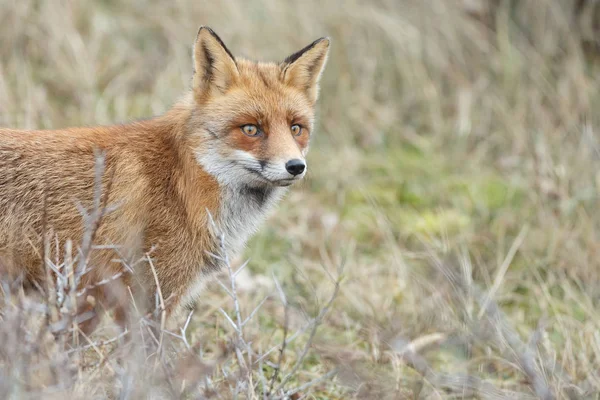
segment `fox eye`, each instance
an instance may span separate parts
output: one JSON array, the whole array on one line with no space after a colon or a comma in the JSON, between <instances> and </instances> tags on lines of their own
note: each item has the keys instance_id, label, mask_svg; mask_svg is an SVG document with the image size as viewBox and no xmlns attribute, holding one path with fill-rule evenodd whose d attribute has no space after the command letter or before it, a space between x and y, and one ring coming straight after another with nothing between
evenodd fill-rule
<instances>
[{"instance_id":1,"label":"fox eye","mask_svg":"<svg viewBox=\"0 0 600 400\"><path fill-rule=\"evenodd\" d=\"M291 130L294 136L300 136L302 133L303 129L300 125L296 124L295 124L291 126Z\"/></svg>"},{"instance_id":2,"label":"fox eye","mask_svg":"<svg viewBox=\"0 0 600 400\"><path fill-rule=\"evenodd\" d=\"M256 125L248 124L241 126L241 128L242 132L246 135L252 137L258 136L260 132L257 126Z\"/></svg>"}]
</instances>

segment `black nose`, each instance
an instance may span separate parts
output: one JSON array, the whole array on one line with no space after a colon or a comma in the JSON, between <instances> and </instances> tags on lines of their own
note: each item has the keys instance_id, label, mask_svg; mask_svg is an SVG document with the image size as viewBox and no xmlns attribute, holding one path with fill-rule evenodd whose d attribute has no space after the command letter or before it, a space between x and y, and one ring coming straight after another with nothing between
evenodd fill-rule
<instances>
[{"instance_id":1,"label":"black nose","mask_svg":"<svg viewBox=\"0 0 600 400\"><path fill-rule=\"evenodd\" d=\"M291 174L295 176L300 174L304 172L306 166L304 162L302 160L298 159L293 159L289 161L288 161L285 166L287 171Z\"/></svg>"}]
</instances>

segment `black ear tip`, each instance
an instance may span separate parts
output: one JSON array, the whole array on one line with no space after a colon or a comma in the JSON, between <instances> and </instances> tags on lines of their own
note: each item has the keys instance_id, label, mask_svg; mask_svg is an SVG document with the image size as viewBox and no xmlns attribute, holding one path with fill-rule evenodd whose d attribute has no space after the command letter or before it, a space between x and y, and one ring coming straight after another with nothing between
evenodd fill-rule
<instances>
[{"instance_id":1,"label":"black ear tip","mask_svg":"<svg viewBox=\"0 0 600 400\"><path fill-rule=\"evenodd\" d=\"M331 43L331 38L328 36L324 36L326 37L322 37L318 39L317 38L317 43L324 42L329 46Z\"/></svg>"},{"instance_id":2,"label":"black ear tip","mask_svg":"<svg viewBox=\"0 0 600 400\"><path fill-rule=\"evenodd\" d=\"M316 40L307 47L309 47L311 48L322 43L328 48L330 46L331 42L331 38L329 36L325 36Z\"/></svg>"},{"instance_id":3,"label":"black ear tip","mask_svg":"<svg viewBox=\"0 0 600 400\"><path fill-rule=\"evenodd\" d=\"M203 30L205 30L206 31L214 37L218 38L218 36L213 29L208 26L204 25L201 25L198 30L197 36L198 38Z\"/></svg>"}]
</instances>

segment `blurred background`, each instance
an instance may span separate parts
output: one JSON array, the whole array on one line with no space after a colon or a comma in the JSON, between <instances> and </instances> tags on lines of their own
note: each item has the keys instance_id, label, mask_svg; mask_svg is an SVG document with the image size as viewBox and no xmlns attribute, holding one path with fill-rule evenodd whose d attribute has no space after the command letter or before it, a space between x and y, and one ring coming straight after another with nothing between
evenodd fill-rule
<instances>
[{"instance_id":1,"label":"blurred background","mask_svg":"<svg viewBox=\"0 0 600 400\"><path fill-rule=\"evenodd\" d=\"M154 2L138 0L67 1L0 0L0 126L34 129L119 123L164 113L191 85L191 48L199 25L212 26L235 55L261 60L280 60L323 35L333 38L329 62L322 80L317 129L308 158L309 175L303 184L293 189L245 250L249 266L239 278L238 291L241 308L247 316L267 296L245 331L258 355L297 331L296 339L262 359L258 377L281 382L286 373L293 373L285 385L302 388L288 398L350 398L383 399L426 398L596 398L600 392L600 241L599 191L600 187L600 2L593 0L400 0L213 1L181 0ZM228 360L222 351L234 333L219 309L232 310L235 305L219 285L213 284L201 300L186 332L194 353L207 363ZM83 368L77 379L33 389L22 382L14 367L21 356L3 361L1 390L14 396L62 391L101 398L124 386L117 371L102 370L113 361ZM202 372L220 398L229 398L227 367ZM341 271L339 291L315 330L301 328L325 308ZM261 391L250 385L242 397L264 398Z\"/></svg>"}]
</instances>

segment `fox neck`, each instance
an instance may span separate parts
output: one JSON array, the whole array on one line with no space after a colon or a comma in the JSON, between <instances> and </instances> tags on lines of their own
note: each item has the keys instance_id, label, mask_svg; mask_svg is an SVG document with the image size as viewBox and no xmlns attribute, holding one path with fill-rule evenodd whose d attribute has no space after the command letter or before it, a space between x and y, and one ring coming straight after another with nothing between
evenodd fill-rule
<instances>
[{"instance_id":1,"label":"fox neck","mask_svg":"<svg viewBox=\"0 0 600 400\"><path fill-rule=\"evenodd\" d=\"M260 225L269 213L285 193L286 188L259 188L240 185L225 186L221 188L222 201L219 214L216 225L222 234L224 249L227 253L235 254L241 250L250 236L256 232Z\"/></svg>"}]
</instances>

